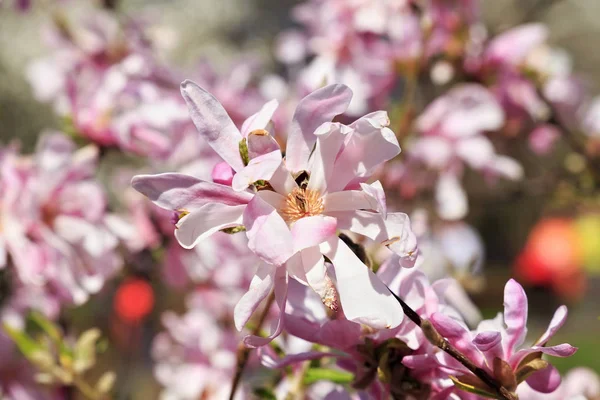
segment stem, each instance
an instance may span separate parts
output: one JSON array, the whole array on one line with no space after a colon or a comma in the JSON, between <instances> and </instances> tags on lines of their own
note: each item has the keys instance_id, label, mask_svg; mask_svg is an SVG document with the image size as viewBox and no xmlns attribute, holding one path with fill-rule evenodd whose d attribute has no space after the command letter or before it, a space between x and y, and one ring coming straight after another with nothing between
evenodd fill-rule
<instances>
[{"instance_id":1,"label":"stem","mask_svg":"<svg viewBox=\"0 0 600 400\"><path fill-rule=\"evenodd\" d=\"M429 321L423 319L407 304L398 296L394 292L390 290L391 293L400 304L406 316L413 322L422 329L425 335L430 342L448 354L459 362L480 379L493 390L494 390L501 400L516 400L517 398L499 383L496 379L491 376L483 369L474 364L472 361L445 339L441 335Z\"/></svg>"},{"instance_id":2,"label":"stem","mask_svg":"<svg viewBox=\"0 0 600 400\"><path fill-rule=\"evenodd\" d=\"M75 375L73 379L73 385L87 398L91 400L99 400L103 398L103 396L96 392L96 390L90 386L87 382L80 377Z\"/></svg>"},{"instance_id":3,"label":"stem","mask_svg":"<svg viewBox=\"0 0 600 400\"><path fill-rule=\"evenodd\" d=\"M240 343L237 353L237 362L235 374L233 378L229 400L233 400L233 399L241 381L242 375L248 361L251 349L246 347L243 343ZM258 335L270 309L274 301L274 292L272 292L268 298L265 306L256 325L251 332L252 335Z\"/></svg>"}]
</instances>

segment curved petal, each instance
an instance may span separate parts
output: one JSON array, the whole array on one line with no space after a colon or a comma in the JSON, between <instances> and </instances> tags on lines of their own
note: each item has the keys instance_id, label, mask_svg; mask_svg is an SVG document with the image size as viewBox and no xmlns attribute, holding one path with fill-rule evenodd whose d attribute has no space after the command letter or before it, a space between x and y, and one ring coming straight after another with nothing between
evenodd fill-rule
<instances>
[{"instance_id":1,"label":"curved petal","mask_svg":"<svg viewBox=\"0 0 600 400\"><path fill-rule=\"evenodd\" d=\"M274 277L274 290L275 302L280 310L274 327L268 337L262 337L251 335L245 337L243 341L246 346L251 348L255 348L263 346L269 343L281 333L283 329L288 287L288 276L285 268L277 268Z\"/></svg>"},{"instance_id":2,"label":"curved petal","mask_svg":"<svg viewBox=\"0 0 600 400\"><path fill-rule=\"evenodd\" d=\"M292 237L294 242L294 252L300 251L309 247L316 246L323 242L331 236L335 236L337 227L337 222L335 218L322 215L317 215L299 219L299 220L294 223L291 228Z\"/></svg>"},{"instance_id":3,"label":"curved petal","mask_svg":"<svg viewBox=\"0 0 600 400\"><path fill-rule=\"evenodd\" d=\"M505 354L509 357L514 352L516 348L522 344L527 333L526 323L527 324L528 307L527 298L523 287L513 279L510 279L505 286L504 293L504 319L506 326L506 337L504 343Z\"/></svg>"},{"instance_id":4,"label":"curved petal","mask_svg":"<svg viewBox=\"0 0 600 400\"><path fill-rule=\"evenodd\" d=\"M361 190L343 190L345 191L336 192L327 194L324 198L324 213L344 211L353 211L361 209L368 210L377 210L380 206L378 200L369 193Z\"/></svg>"},{"instance_id":5,"label":"curved petal","mask_svg":"<svg viewBox=\"0 0 600 400\"><path fill-rule=\"evenodd\" d=\"M242 216L246 207L245 205L230 206L219 203L208 203L180 219L177 224L175 232L175 236L182 247L188 249L192 248L200 241L222 229L230 227L242 225Z\"/></svg>"},{"instance_id":6,"label":"curved petal","mask_svg":"<svg viewBox=\"0 0 600 400\"><path fill-rule=\"evenodd\" d=\"M493 368L495 357L503 359L502 336L500 332L492 331L487 331L478 333L472 342L476 346L478 350L482 352L486 358L487 364L490 368Z\"/></svg>"},{"instance_id":7,"label":"curved petal","mask_svg":"<svg viewBox=\"0 0 600 400\"><path fill-rule=\"evenodd\" d=\"M269 182L271 186L278 193L285 196L293 191L293 189L298 187L298 186L291 174L289 172L286 166L285 161L280 164L278 169L274 173Z\"/></svg>"},{"instance_id":8,"label":"curved petal","mask_svg":"<svg viewBox=\"0 0 600 400\"><path fill-rule=\"evenodd\" d=\"M568 310L566 306L562 305L556 310L550 323L547 329L544 333L535 343L535 345L540 346L544 346L564 324L566 320L568 314Z\"/></svg>"},{"instance_id":9,"label":"curved petal","mask_svg":"<svg viewBox=\"0 0 600 400\"><path fill-rule=\"evenodd\" d=\"M326 242L320 245L321 252L331 260L335 271L337 287L341 305L347 319L378 329L390 329L396 327L402 322L404 315L400 306L389 290L369 268L361 262L347 245L337 237L333 237Z\"/></svg>"},{"instance_id":10,"label":"curved petal","mask_svg":"<svg viewBox=\"0 0 600 400\"><path fill-rule=\"evenodd\" d=\"M300 252L301 257L307 282L314 291L323 299L326 294L328 279L326 274L327 272L323 257L319 249L316 245L315 247L307 248Z\"/></svg>"},{"instance_id":11,"label":"curved petal","mask_svg":"<svg viewBox=\"0 0 600 400\"><path fill-rule=\"evenodd\" d=\"M336 158L342 148L347 135L353 131L348 126L338 123L325 122L314 132L317 139L315 150L311 157L310 173L310 178L307 189L318 191L323 194L328 191L328 182L330 181Z\"/></svg>"},{"instance_id":12,"label":"curved petal","mask_svg":"<svg viewBox=\"0 0 600 400\"><path fill-rule=\"evenodd\" d=\"M534 373L526 379L527 384L534 390L541 393L552 393L557 389L561 382L561 378L560 374L556 368L550 364L547 367Z\"/></svg>"},{"instance_id":13,"label":"curved petal","mask_svg":"<svg viewBox=\"0 0 600 400\"><path fill-rule=\"evenodd\" d=\"M236 171L241 170L244 166L239 150L239 143L243 137L223 107L214 96L190 80L185 80L181 85L181 93L188 107L193 122L201 135L206 139L208 143L215 151L220 156Z\"/></svg>"},{"instance_id":14,"label":"curved petal","mask_svg":"<svg viewBox=\"0 0 600 400\"><path fill-rule=\"evenodd\" d=\"M232 206L246 204L252 199L253 194L244 192L235 192L230 187L219 184L203 181L188 175L173 173L165 173L154 175L140 175L134 176L131 183L134 189L148 197L153 203L162 208L169 210L176 211L185 210L190 212L210 203L218 203Z\"/></svg>"},{"instance_id":15,"label":"curved petal","mask_svg":"<svg viewBox=\"0 0 600 400\"><path fill-rule=\"evenodd\" d=\"M432 323L439 332L444 337L459 350L463 352L468 357L479 366L482 366L484 359L483 355L472 342L471 335L469 331L459 322L441 313L438 312L433 314L430 319Z\"/></svg>"},{"instance_id":16,"label":"curved petal","mask_svg":"<svg viewBox=\"0 0 600 400\"><path fill-rule=\"evenodd\" d=\"M241 129L241 133L243 137L247 137L253 131L259 129L265 129L279 105L279 103L275 98L262 106L262 108L256 113L247 118L243 123Z\"/></svg>"},{"instance_id":17,"label":"curved petal","mask_svg":"<svg viewBox=\"0 0 600 400\"><path fill-rule=\"evenodd\" d=\"M232 188L236 191L242 191L246 189L255 182L261 180L269 181L282 162L280 150L275 151L259 156L250 160L249 164L234 175L232 182Z\"/></svg>"},{"instance_id":18,"label":"curved petal","mask_svg":"<svg viewBox=\"0 0 600 400\"><path fill-rule=\"evenodd\" d=\"M347 86L340 84L335 84L326 86L315 91L303 98L299 103L295 111L289 133L286 151L287 166L291 172L297 172L308 169L308 165L309 157L317 138L314 134L315 130L322 124L331 120L337 115L341 114L346 111L352 97L352 92Z\"/></svg>"},{"instance_id":19,"label":"curved petal","mask_svg":"<svg viewBox=\"0 0 600 400\"><path fill-rule=\"evenodd\" d=\"M259 196L255 196L253 200L248 204L244 213L243 220L247 230L246 233L249 240L248 247L263 260L271 264L278 265L282 265L294 254L292 233L283 219L274 208Z\"/></svg>"},{"instance_id":20,"label":"curved petal","mask_svg":"<svg viewBox=\"0 0 600 400\"><path fill-rule=\"evenodd\" d=\"M344 148L336 158L334 170L328 183L329 191L336 191L341 190L357 177L369 177L376 167L400 153L400 148L394 133L388 127L390 121L385 111L376 111L361 118L350 125L353 131L346 140Z\"/></svg>"},{"instance_id":21,"label":"curved petal","mask_svg":"<svg viewBox=\"0 0 600 400\"><path fill-rule=\"evenodd\" d=\"M259 264L254 277L253 277L248 290L237 303L234 309L234 323L237 330L241 331L260 304L269 294L273 286L273 278L276 267L263 262Z\"/></svg>"},{"instance_id":22,"label":"curved petal","mask_svg":"<svg viewBox=\"0 0 600 400\"><path fill-rule=\"evenodd\" d=\"M513 368L516 368L526 356L533 353L540 352L551 356L563 358L570 357L579 349L567 343L561 344L549 347L538 346L534 346L530 348L520 350L513 355L510 359L510 363Z\"/></svg>"},{"instance_id":23,"label":"curved petal","mask_svg":"<svg viewBox=\"0 0 600 400\"><path fill-rule=\"evenodd\" d=\"M367 211L357 211L353 212L332 212L327 214L336 218L338 222L338 229L342 230L346 229L369 238L379 243L386 245L390 250L399 255L402 266L407 267L413 267L416 260L417 254L417 242L416 237L411 229L409 217L403 213L389 213L386 220L383 219L381 214Z\"/></svg>"},{"instance_id":24,"label":"curved petal","mask_svg":"<svg viewBox=\"0 0 600 400\"><path fill-rule=\"evenodd\" d=\"M386 197L385 192L382 185L380 181L376 181L370 184L360 183L360 188L368 194L377 200L378 206L376 210L382 214L383 219L387 219L387 210Z\"/></svg>"}]
</instances>

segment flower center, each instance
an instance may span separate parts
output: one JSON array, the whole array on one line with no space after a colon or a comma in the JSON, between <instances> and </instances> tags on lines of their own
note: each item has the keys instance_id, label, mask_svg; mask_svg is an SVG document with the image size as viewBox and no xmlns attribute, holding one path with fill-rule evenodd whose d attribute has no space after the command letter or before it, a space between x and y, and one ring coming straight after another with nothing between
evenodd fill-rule
<instances>
[{"instance_id":1,"label":"flower center","mask_svg":"<svg viewBox=\"0 0 600 400\"><path fill-rule=\"evenodd\" d=\"M318 192L313 190L303 189L298 187L286 196L285 202L281 210L281 214L286 221L290 223L294 222L304 217L312 216L321 214L324 209L323 200Z\"/></svg>"}]
</instances>

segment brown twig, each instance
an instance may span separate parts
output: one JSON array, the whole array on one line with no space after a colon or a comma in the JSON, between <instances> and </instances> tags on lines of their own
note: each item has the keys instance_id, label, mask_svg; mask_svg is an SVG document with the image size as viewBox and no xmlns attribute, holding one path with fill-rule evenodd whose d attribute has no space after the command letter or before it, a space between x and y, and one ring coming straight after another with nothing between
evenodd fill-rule
<instances>
[{"instance_id":1,"label":"brown twig","mask_svg":"<svg viewBox=\"0 0 600 400\"><path fill-rule=\"evenodd\" d=\"M474 364L470 359L457 349L445 339L441 335L429 321L423 319L407 304L398 296L394 292L390 290L391 293L400 304L406 316L413 322L422 329L425 335L430 342L448 354L459 362L475 375L498 395L500 399L507 400L516 400L517 397L501 385L496 379L491 376L483 369Z\"/></svg>"},{"instance_id":2,"label":"brown twig","mask_svg":"<svg viewBox=\"0 0 600 400\"><path fill-rule=\"evenodd\" d=\"M245 368L248 361L251 349L247 347L241 342L237 351L237 359L236 370L233 379L230 393L229 400L233 400L233 399L238 388ZM261 315L256 325L251 332L252 335L258 335L265 321L269 311L274 301L274 291L269 296Z\"/></svg>"}]
</instances>

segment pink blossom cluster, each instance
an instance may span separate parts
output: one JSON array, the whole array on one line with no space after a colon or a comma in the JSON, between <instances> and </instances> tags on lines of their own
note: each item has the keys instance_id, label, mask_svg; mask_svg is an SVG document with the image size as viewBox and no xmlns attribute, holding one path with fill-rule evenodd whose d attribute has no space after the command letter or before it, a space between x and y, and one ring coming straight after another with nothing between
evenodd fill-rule
<instances>
[{"instance_id":1,"label":"pink blossom cluster","mask_svg":"<svg viewBox=\"0 0 600 400\"><path fill-rule=\"evenodd\" d=\"M469 223L471 195L467 180L471 171L491 188L501 180L519 182L528 174L518 157L507 150L512 139L523 135L536 158L549 154L560 137L572 128L593 139L600 132L599 103L572 72L569 58L547 44L548 29L539 24L525 24L489 38L476 0L306 0L291 12L303 29L282 32L275 44L276 59L285 64L287 79L274 74L261 76L256 63L246 57L222 73L206 59L186 73L163 62L145 18L119 18L114 11L96 10L79 21L57 11L45 33L53 52L29 65L25 73L37 100L50 103L69 134L52 131L41 135L33 155L22 155L15 145L0 148L0 322L26 330L26 313L34 309L56 321L65 307L81 306L119 273L157 276L173 295L187 292L185 312L164 311L161 319L164 330L153 337L151 353L161 398L185 400L258 397L328 399L586 399L600 397L598 374L582 368L570 371L563 380L549 357L570 357L577 349L567 343L550 343L567 319L567 307L558 307L546 330L528 337L528 300L524 288L511 278L504 287L504 312L486 320L468 293L480 291L484 281L485 244L474 226ZM0 332L0 396L22 400L56 398L34 383L35 370L18 358L12 343Z\"/></svg>"}]
</instances>

